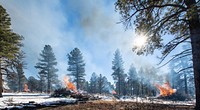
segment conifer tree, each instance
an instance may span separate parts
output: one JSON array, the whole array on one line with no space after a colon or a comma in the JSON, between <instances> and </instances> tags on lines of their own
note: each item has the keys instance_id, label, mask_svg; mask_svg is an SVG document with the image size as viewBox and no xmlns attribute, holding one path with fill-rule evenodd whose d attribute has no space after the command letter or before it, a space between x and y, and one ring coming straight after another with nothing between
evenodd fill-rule
<instances>
[{"instance_id":1,"label":"conifer tree","mask_svg":"<svg viewBox=\"0 0 200 110\"><path fill-rule=\"evenodd\" d=\"M14 64L15 62L14 66L15 65L16 72L18 81L18 91L21 92L23 88L23 85L26 79L25 75L24 74L23 68L25 68L26 64L24 61L25 55L26 54L22 51L21 50L15 59Z\"/></svg>"},{"instance_id":2,"label":"conifer tree","mask_svg":"<svg viewBox=\"0 0 200 110\"><path fill-rule=\"evenodd\" d=\"M10 66L8 62L9 62L15 58L17 53L18 53L21 46L22 46L21 42L22 38L23 37L13 32L11 28L11 20L8 13L6 12L6 8L5 10L0 4L0 97L2 97L3 87L3 75L8 74L10 73L10 69L7 68Z\"/></svg>"},{"instance_id":3,"label":"conifer tree","mask_svg":"<svg viewBox=\"0 0 200 110\"><path fill-rule=\"evenodd\" d=\"M98 90L97 84L98 82L97 81L98 77L96 73L94 72L93 72L91 77L90 80L90 93L97 93L97 88Z\"/></svg>"},{"instance_id":4,"label":"conifer tree","mask_svg":"<svg viewBox=\"0 0 200 110\"><path fill-rule=\"evenodd\" d=\"M115 52L113 61L112 62L113 65L112 68L114 72L112 74L113 78L116 82L116 87L118 91L116 92L120 95L122 94L122 90L124 86L123 85L123 84L125 80L125 76L124 72L123 63L122 57L119 50L117 49Z\"/></svg>"},{"instance_id":5,"label":"conifer tree","mask_svg":"<svg viewBox=\"0 0 200 110\"><path fill-rule=\"evenodd\" d=\"M136 68L132 65L131 65L128 72L128 83L127 81L128 85L128 93L131 95L135 94L136 96L137 92L137 91L139 88L138 89L139 84L137 80L138 80L138 76L136 70Z\"/></svg>"},{"instance_id":6,"label":"conifer tree","mask_svg":"<svg viewBox=\"0 0 200 110\"><path fill-rule=\"evenodd\" d=\"M85 77L84 79L85 73L85 65L81 51L77 48L75 48L67 55L68 57L68 65L69 65L67 70L71 72L72 73L68 74L74 78L73 81L73 82L77 83L76 84L77 89L80 89L80 86L83 82L84 84Z\"/></svg>"},{"instance_id":7,"label":"conifer tree","mask_svg":"<svg viewBox=\"0 0 200 110\"><path fill-rule=\"evenodd\" d=\"M104 79L102 75L103 74L100 74L97 81L98 83L98 87L97 85L98 89L98 93L102 94L105 84Z\"/></svg>"},{"instance_id":8,"label":"conifer tree","mask_svg":"<svg viewBox=\"0 0 200 110\"><path fill-rule=\"evenodd\" d=\"M50 45L45 45L44 49L43 49L41 54L40 55L41 58L40 58L38 63L36 64L35 68L39 69L40 70L39 74L40 76L43 75L41 76L46 77L47 83L47 91L48 93L51 92L52 88L53 80L57 80L57 76L58 77L56 73L59 70L54 67L57 65L57 64L55 56L53 52L53 50Z\"/></svg>"},{"instance_id":9,"label":"conifer tree","mask_svg":"<svg viewBox=\"0 0 200 110\"><path fill-rule=\"evenodd\" d=\"M175 55L174 55L172 59L183 57L189 52L192 52L192 56L194 73L195 88L196 96L196 110L199 110L200 106L200 67L199 69L200 61L200 44L199 46L200 38L200 12L199 14L200 6L200 0L156 0L158 1L152 0L117 0L115 4L117 10L118 10L122 17L121 21L128 27L135 23L136 31L140 32L141 31L145 31L144 34L148 36L147 41L147 45L143 48L138 50L137 46L132 49L138 54L152 54L155 49L162 49L162 53L161 62L180 44L187 42L191 43L192 50L183 51ZM164 45L163 46L162 38L167 34L174 35L174 38Z\"/></svg>"}]
</instances>

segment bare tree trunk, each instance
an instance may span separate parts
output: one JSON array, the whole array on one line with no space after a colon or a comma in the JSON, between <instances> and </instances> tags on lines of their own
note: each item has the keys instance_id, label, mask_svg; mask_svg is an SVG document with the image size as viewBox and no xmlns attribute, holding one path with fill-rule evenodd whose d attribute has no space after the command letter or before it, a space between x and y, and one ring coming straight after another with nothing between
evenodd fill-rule
<instances>
[{"instance_id":1,"label":"bare tree trunk","mask_svg":"<svg viewBox=\"0 0 200 110\"><path fill-rule=\"evenodd\" d=\"M51 85L49 76L48 74L47 85L47 93L51 93Z\"/></svg>"},{"instance_id":2,"label":"bare tree trunk","mask_svg":"<svg viewBox=\"0 0 200 110\"><path fill-rule=\"evenodd\" d=\"M196 6L196 1L194 0L185 0L185 5L186 3L187 8L192 9L187 11L189 12L187 12L189 16L188 15L190 34L192 49L193 60L194 76L195 85L196 97L196 105L195 109L198 110L200 109L200 19L198 14L198 10ZM192 10L192 12L190 11Z\"/></svg>"},{"instance_id":3,"label":"bare tree trunk","mask_svg":"<svg viewBox=\"0 0 200 110\"><path fill-rule=\"evenodd\" d=\"M200 108L200 37L200 33L199 34L199 35L195 34L196 35L191 35L192 47L193 61L194 75L196 94L196 108ZM200 32L200 27L199 29L199 33Z\"/></svg>"},{"instance_id":4,"label":"bare tree trunk","mask_svg":"<svg viewBox=\"0 0 200 110\"><path fill-rule=\"evenodd\" d=\"M81 89L79 87L79 72L78 63L76 66L76 80L77 78L76 82L76 86L77 90Z\"/></svg>"},{"instance_id":5,"label":"bare tree trunk","mask_svg":"<svg viewBox=\"0 0 200 110\"><path fill-rule=\"evenodd\" d=\"M119 78L118 86L118 90L120 96L121 94L121 77L119 73L119 77L118 80Z\"/></svg>"},{"instance_id":6,"label":"bare tree trunk","mask_svg":"<svg viewBox=\"0 0 200 110\"><path fill-rule=\"evenodd\" d=\"M41 78L40 81L41 79L40 84L40 90L42 94L43 90L43 85L44 87L43 83L44 84Z\"/></svg>"},{"instance_id":7,"label":"bare tree trunk","mask_svg":"<svg viewBox=\"0 0 200 110\"><path fill-rule=\"evenodd\" d=\"M189 95L188 94L188 89L187 82L187 78L186 73L184 73L184 77L185 89L185 94Z\"/></svg>"},{"instance_id":8,"label":"bare tree trunk","mask_svg":"<svg viewBox=\"0 0 200 110\"><path fill-rule=\"evenodd\" d=\"M2 77L3 77L1 69L1 57L0 59L0 97L4 97L2 96L3 88L3 81Z\"/></svg>"},{"instance_id":9,"label":"bare tree trunk","mask_svg":"<svg viewBox=\"0 0 200 110\"><path fill-rule=\"evenodd\" d=\"M47 93L51 93L51 84L50 75L51 73L49 72L51 72L48 67L47 80Z\"/></svg>"}]
</instances>

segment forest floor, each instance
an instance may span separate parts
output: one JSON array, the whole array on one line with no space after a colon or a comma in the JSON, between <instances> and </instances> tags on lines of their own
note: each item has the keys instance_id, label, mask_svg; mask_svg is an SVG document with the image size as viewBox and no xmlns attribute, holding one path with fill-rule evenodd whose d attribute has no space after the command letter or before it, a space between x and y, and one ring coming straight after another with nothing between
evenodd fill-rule
<instances>
[{"instance_id":1,"label":"forest floor","mask_svg":"<svg viewBox=\"0 0 200 110\"><path fill-rule=\"evenodd\" d=\"M132 102L124 101L107 101L100 100L96 101L89 101L85 103L81 103L74 105L70 105L55 107L50 107L39 109L42 110L194 110L194 105L183 105L169 104L151 103Z\"/></svg>"},{"instance_id":2,"label":"forest floor","mask_svg":"<svg viewBox=\"0 0 200 110\"><path fill-rule=\"evenodd\" d=\"M98 95L94 97L100 97L100 100L90 100L85 102L83 101L77 101L77 99L67 97L59 98L51 97L47 94L31 93L5 93L3 94L4 98L0 98L0 109L4 109L7 110L8 108L13 110L18 109L25 109L33 110L37 109L44 110L194 110L195 101L194 100L190 101L170 101L154 98L143 98L139 97L135 98L127 97L129 98L116 99L115 97L106 95Z\"/></svg>"}]
</instances>

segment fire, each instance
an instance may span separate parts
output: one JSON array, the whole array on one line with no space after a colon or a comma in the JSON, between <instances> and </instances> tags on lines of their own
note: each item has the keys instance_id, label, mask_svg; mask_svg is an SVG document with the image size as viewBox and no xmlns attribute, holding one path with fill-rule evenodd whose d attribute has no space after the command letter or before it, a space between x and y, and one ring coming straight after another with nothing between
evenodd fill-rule
<instances>
[{"instance_id":1,"label":"fire","mask_svg":"<svg viewBox=\"0 0 200 110\"><path fill-rule=\"evenodd\" d=\"M66 86L69 90L71 90L75 92L77 92L77 90L75 86L72 82L69 81L69 77L68 76L64 76L64 82Z\"/></svg>"},{"instance_id":2,"label":"fire","mask_svg":"<svg viewBox=\"0 0 200 110\"><path fill-rule=\"evenodd\" d=\"M28 86L25 82L24 87L24 92L29 92Z\"/></svg>"},{"instance_id":3,"label":"fire","mask_svg":"<svg viewBox=\"0 0 200 110\"><path fill-rule=\"evenodd\" d=\"M117 94L115 90L112 90L111 94L112 93L113 94Z\"/></svg>"},{"instance_id":4,"label":"fire","mask_svg":"<svg viewBox=\"0 0 200 110\"><path fill-rule=\"evenodd\" d=\"M171 95L176 92L176 90L171 88L170 85L169 81L168 81L161 86L159 84L155 84L155 86L159 89L160 93L160 96L167 96Z\"/></svg>"}]
</instances>

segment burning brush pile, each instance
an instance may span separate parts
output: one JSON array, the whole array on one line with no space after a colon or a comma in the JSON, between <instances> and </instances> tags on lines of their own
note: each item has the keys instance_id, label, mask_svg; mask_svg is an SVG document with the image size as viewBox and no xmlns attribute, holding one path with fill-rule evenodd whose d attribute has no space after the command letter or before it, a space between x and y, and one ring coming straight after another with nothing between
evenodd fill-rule
<instances>
[{"instance_id":1,"label":"burning brush pile","mask_svg":"<svg viewBox=\"0 0 200 110\"><path fill-rule=\"evenodd\" d=\"M71 82L69 81L69 77L65 76L64 78L64 82L66 86L66 88L63 88L55 90L53 94L50 96L55 97L71 97L77 99L77 101L88 101L91 96L89 94L82 92L78 92L75 85Z\"/></svg>"},{"instance_id":2,"label":"burning brush pile","mask_svg":"<svg viewBox=\"0 0 200 110\"><path fill-rule=\"evenodd\" d=\"M156 98L167 100L177 101L181 101L192 100L188 97L190 96L187 96L177 91L175 90L177 89L172 89L170 86L170 84L168 80L167 82L162 85L162 86L158 84L155 84L155 85L158 89L160 91L160 95Z\"/></svg>"}]
</instances>

